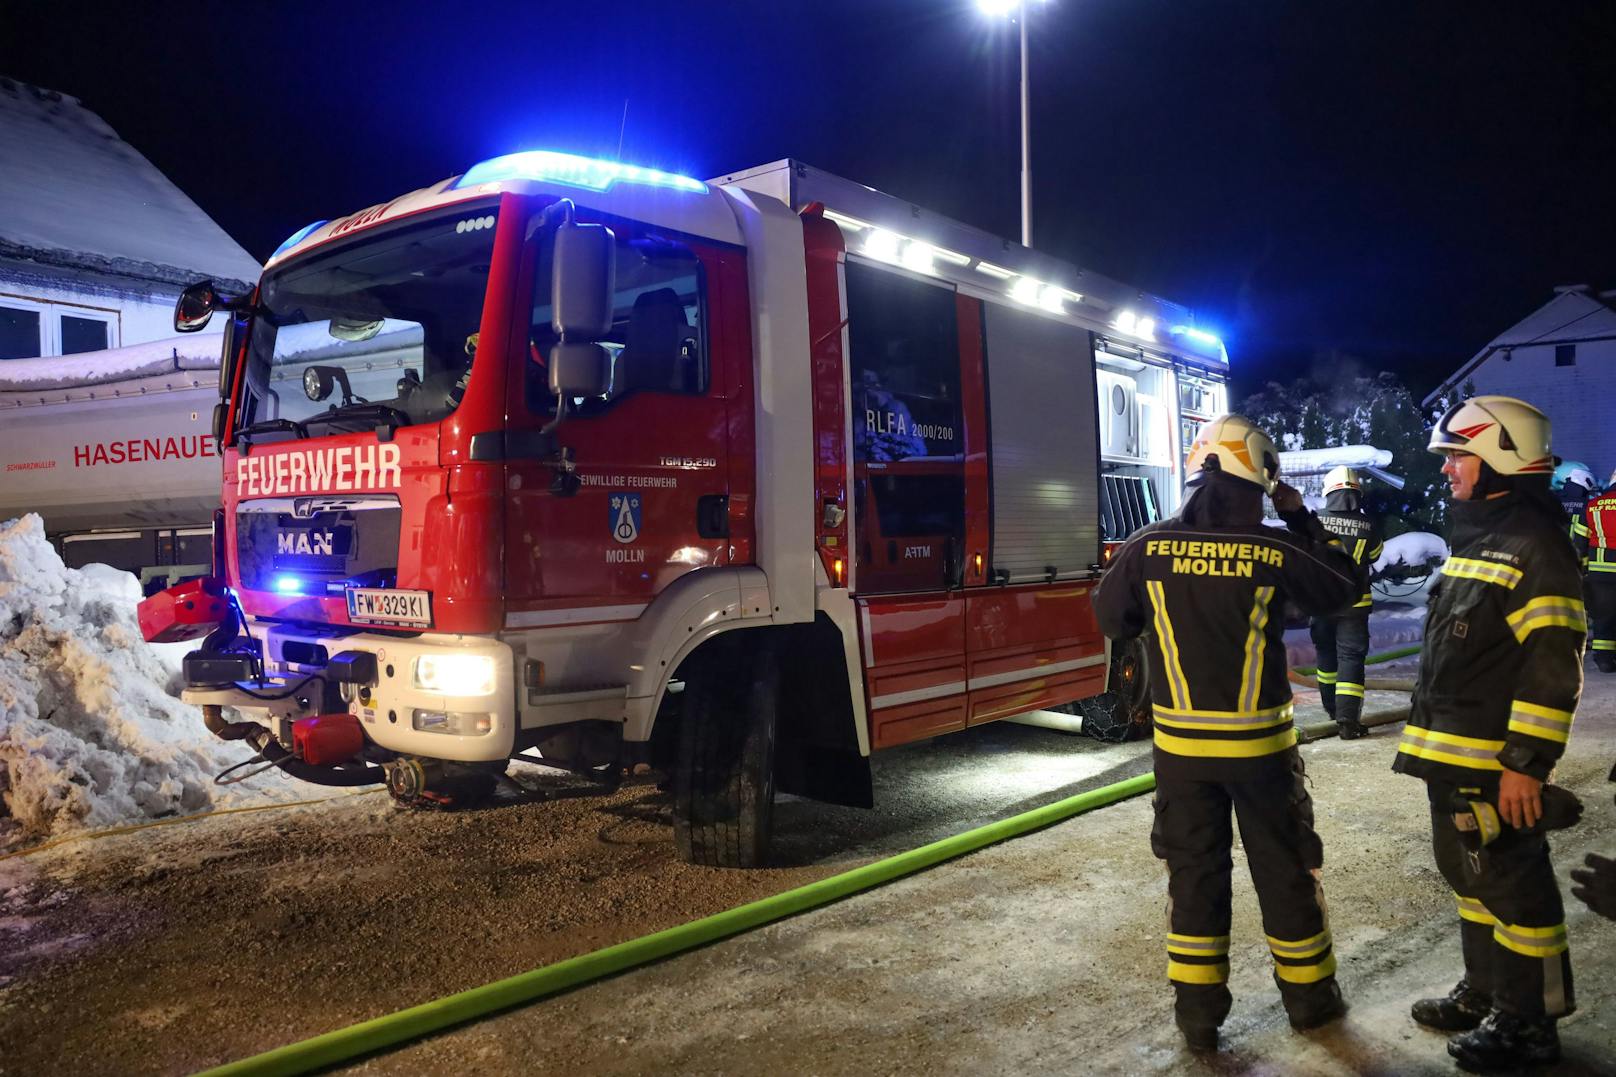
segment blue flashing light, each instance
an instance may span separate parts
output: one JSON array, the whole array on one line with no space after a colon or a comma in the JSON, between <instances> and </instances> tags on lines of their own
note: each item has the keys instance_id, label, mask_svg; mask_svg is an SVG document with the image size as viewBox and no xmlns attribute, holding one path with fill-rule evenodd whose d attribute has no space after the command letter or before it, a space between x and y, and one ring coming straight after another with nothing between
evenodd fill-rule
<instances>
[{"instance_id":1,"label":"blue flashing light","mask_svg":"<svg viewBox=\"0 0 1616 1077\"><path fill-rule=\"evenodd\" d=\"M476 164L455 182L454 187L460 188L511 180L545 181L602 192L620 182L662 187L695 193L707 193L708 185L691 177L623 163L546 150L532 150L497 157Z\"/></svg>"},{"instance_id":2,"label":"blue flashing light","mask_svg":"<svg viewBox=\"0 0 1616 1077\"><path fill-rule=\"evenodd\" d=\"M1210 332L1190 326L1182 325L1172 326L1171 333L1174 337L1183 337L1187 338L1203 348L1214 352L1222 362L1228 363L1227 353L1224 343L1218 336Z\"/></svg>"},{"instance_id":3,"label":"blue flashing light","mask_svg":"<svg viewBox=\"0 0 1616 1077\"><path fill-rule=\"evenodd\" d=\"M281 575L276 577L273 582L273 587L276 592L284 594L301 594L302 581L294 575Z\"/></svg>"},{"instance_id":4,"label":"blue flashing light","mask_svg":"<svg viewBox=\"0 0 1616 1077\"><path fill-rule=\"evenodd\" d=\"M330 221L326 220L318 220L304 227L291 235L277 248L271 256L271 261L305 240L315 231Z\"/></svg>"}]
</instances>

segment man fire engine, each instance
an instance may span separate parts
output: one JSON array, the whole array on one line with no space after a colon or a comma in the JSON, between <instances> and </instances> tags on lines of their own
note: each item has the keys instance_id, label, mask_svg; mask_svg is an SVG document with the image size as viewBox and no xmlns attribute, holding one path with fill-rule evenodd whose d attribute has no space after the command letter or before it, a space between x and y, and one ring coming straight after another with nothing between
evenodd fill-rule
<instances>
[{"instance_id":1,"label":"man fire engine","mask_svg":"<svg viewBox=\"0 0 1616 1077\"><path fill-rule=\"evenodd\" d=\"M1310 627L1317 657L1317 680L1324 709L1337 722L1342 739L1358 739L1369 733L1361 720L1364 695L1364 672L1369 643L1369 620L1373 600L1367 584L1368 569L1383 553L1383 544L1373 521L1361 508L1362 490L1357 471L1340 465L1326 474L1323 486L1327 508L1318 516L1325 529L1335 535L1357 564L1364 568L1366 585L1360 598L1347 611L1331 616L1313 616Z\"/></svg>"},{"instance_id":2,"label":"man fire engine","mask_svg":"<svg viewBox=\"0 0 1616 1077\"><path fill-rule=\"evenodd\" d=\"M1454 1033L1448 1051L1468 1069L1500 1069L1552 1062L1560 1055L1555 1022L1575 1009L1563 907L1544 834L1546 780L1566 747L1581 689L1585 618L1576 559L1565 534L1563 514L1550 491L1550 423L1543 413L1520 399L1480 395L1449 408L1431 431L1430 451L1441 454L1453 497L1449 555L1425 621L1424 652L1411 711L1393 768L1427 782L1436 863L1457 898L1465 974L1447 996L1415 1001L1411 1015L1422 1025Z\"/></svg>"},{"instance_id":3,"label":"man fire engine","mask_svg":"<svg viewBox=\"0 0 1616 1077\"><path fill-rule=\"evenodd\" d=\"M701 864L752 865L763 857L776 789L843 804L869 805L871 751L1102 694L1110 667L1140 670L1138 644L1108 648L1090 599L1103 562L1101 518L1124 532L1176 506L1185 449L1207 410L1225 406L1226 352L1182 307L790 160L710 181L539 150L481 162L462 175L293 235L273 256L252 295L229 298L200 283L182 297L176 326L195 329L217 310L230 315L215 420L225 471L212 578L150 599L142 611L151 638L209 637L186 664L189 698L219 735L241 739L295 776L326 783L385 782L401 802L459 801L488 788L517 756L609 778L644 760L670 771L680 851Z\"/></svg>"},{"instance_id":4,"label":"man fire engine","mask_svg":"<svg viewBox=\"0 0 1616 1077\"><path fill-rule=\"evenodd\" d=\"M1588 644L1600 672L1616 673L1616 471L1613 471L1606 491L1587 500L1581 517L1573 522L1573 540L1585 558L1586 577L1585 588L1588 604L1590 638Z\"/></svg>"},{"instance_id":5,"label":"man fire engine","mask_svg":"<svg viewBox=\"0 0 1616 1077\"><path fill-rule=\"evenodd\" d=\"M1095 598L1101 628L1112 638L1131 639L1151 631L1157 791L1152 846L1169 870L1168 976L1175 989L1177 1023L1192 1050L1213 1050L1233 1000L1228 988L1231 900L1231 806L1238 820L1274 963L1274 976L1293 1027L1314 1028L1344 1014L1330 932L1317 879L1323 856L1293 725L1281 610L1288 601L1311 613L1331 614L1348 607L1364 592L1362 571L1290 487L1278 481L1278 450L1268 436L1241 416L1225 415L1206 423L1195 440L1188 465L1193 491L1177 517L1143 528L1121 547ZM1262 524L1263 494L1270 495L1288 531Z\"/></svg>"}]
</instances>

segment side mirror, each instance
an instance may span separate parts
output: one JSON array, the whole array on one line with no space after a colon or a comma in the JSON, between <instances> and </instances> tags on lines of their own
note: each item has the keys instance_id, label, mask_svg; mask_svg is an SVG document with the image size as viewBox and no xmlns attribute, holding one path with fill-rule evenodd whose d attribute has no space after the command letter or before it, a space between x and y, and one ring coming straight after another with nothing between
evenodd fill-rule
<instances>
[{"instance_id":1,"label":"side mirror","mask_svg":"<svg viewBox=\"0 0 1616 1077\"><path fill-rule=\"evenodd\" d=\"M223 306L211 280L205 280L191 285L183 291L177 301L174 316L174 327L177 332L186 333L199 331L208 324L215 310Z\"/></svg>"},{"instance_id":2,"label":"side mirror","mask_svg":"<svg viewBox=\"0 0 1616 1077\"><path fill-rule=\"evenodd\" d=\"M212 415L212 435L215 442L217 452L222 453L228 409L228 403L222 400L215 404Z\"/></svg>"},{"instance_id":3,"label":"side mirror","mask_svg":"<svg viewBox=\"0 0 1616 1077\"><path fill-rule=\"evenodd\" d=\"M564 343L553 345L549 354L549 386L552 394L564 399L574 397L600 397L610 389L610 359L604 347L593 343Z\"/></svg>"},{"instance_id":4,"label":"side mirror","mask_svg":"<svg viewBox=\"0 0 1616 1077\"><path fill-rule=\"evenodd\" d=\"M552 274L552 327L565 340L598 340L609 332L612 324L615 281L615 237L610 229L602 225L578 224L568 221L560 225L555 240Z\"/></svg>"}]
</instances>

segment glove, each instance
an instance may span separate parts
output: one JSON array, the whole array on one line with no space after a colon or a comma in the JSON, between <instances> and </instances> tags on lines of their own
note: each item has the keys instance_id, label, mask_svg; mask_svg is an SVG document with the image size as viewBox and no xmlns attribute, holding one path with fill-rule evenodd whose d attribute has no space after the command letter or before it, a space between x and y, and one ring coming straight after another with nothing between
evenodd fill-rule
<instances>
[{"instance_id":1,"label":"glove","mask_svg":"<svg viewBox=\"0 0 1616 1077\"><path fill-rule=\"evenodd\" d=\"M1585 856L1586 867L1572 870L1570 874L1575 884L1571 892L1596 913L1608 919L1616 920L1616 861L1590 853Z\"/></svg>"}]
</instances>

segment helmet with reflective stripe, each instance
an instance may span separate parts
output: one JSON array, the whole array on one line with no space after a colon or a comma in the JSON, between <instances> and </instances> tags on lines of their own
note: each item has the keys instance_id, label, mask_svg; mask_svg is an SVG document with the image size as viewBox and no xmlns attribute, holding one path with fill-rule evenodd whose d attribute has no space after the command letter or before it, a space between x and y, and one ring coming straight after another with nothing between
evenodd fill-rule
<instances>
[{"instance_id":1,"label":"helmet with reflective stripe","mask_svg":"<svg viewBox=\"0 0 1616 1077\"><path fill-rule=\"evenodd\" d=\"M1557 492L1562 490L1567 484L1575 484L1589 491L1597 490L1597 483L1590 468L1586 465L1577 461L1567 460L1562 462L1555 468L1551 481L1551 489Z\"/></svg>"},{"instance_id":2,"label":"helmet with reflective stripe","mask_svg":"<svg viewBox=\"0 0 1616 1077\"><path fill-rule=\"evenodd\" d=\"M1430 435L1429 451L1440 454L1463 452L1478 456L1500 475L1550 475L1554 469L1550 448L1551 433L1549 417L1530 404L1511 397L1486 395L1470 398L1451 407L1437 422Z\"/></svg>"},{"instance_id":3,"label":"helmet with reflective stripe","mask_svg":"<svg viewBox=\"0 0 1616 1077\"><path fill-rule=\"evenodd\" d=\"M1215 472L1258 485L1264 492L1272 494L1277 485L1280 466L1277 446L1267 434L1242 415L1224 414L1207 421L1197 433L1186 460L1187 485L1194 486L1204 481L1208 472Z\"/></svg>"},{"instance_id":4,"label":"helmet with reflective stripe","mask_svg":"<svg viewBox=\"0 0 1616 1077\"><path fill-rule=\"evenodd\" d=\"M1338 466L1329 470L1324 479L1322 492L1327 495L1340 490L1349 490L1361 492L1361 482L1355 470L1345 466Z\"/></svg>"}]
</instances>

